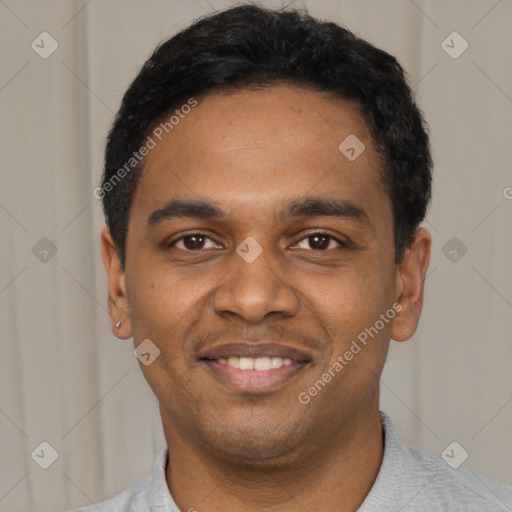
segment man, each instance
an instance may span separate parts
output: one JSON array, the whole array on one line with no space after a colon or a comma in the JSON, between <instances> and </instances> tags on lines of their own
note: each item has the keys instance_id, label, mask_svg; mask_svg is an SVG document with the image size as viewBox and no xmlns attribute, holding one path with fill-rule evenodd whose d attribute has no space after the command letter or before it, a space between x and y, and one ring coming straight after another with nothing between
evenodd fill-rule
<instances>
[{"instance_id":1,"label":"man","mask_svg":"<svg viewBox=\"0 0 512 512\"><path fill-rule=\"evenodd\" d=\"M426 127L396 59L334 24L320 22L301 12L240 6L201 19L160 46L144 66L125 95L108 140L103 184L94 194L103 199L107 225L100 237L109 286L109 308L116 337L133 338L145 377L158 399L167 447L160 452L151 476L112 499L81 510L124 511L392 511L511 511L512 488L465 469L454 470L439 459L400 444L390 419L379 411L379 382L390 340L405 341L415 333L422 308L424 279L429 264L431 237L420 225L430 201L432 164Z\"/></svg>"}]
</instances>

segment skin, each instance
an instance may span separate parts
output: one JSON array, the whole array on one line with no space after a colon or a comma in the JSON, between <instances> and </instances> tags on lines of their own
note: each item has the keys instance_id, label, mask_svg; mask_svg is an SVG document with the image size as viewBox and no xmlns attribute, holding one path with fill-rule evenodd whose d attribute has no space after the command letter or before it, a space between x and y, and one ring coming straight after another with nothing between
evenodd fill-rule
<instances>
[{"instance_id":1,"label":"skin","mask_svg":"<svg viewBox=\"0 0 512 512\"><path fill-rule=\"evenodd\" d=\"M102 251L109 284L109 305L114 333L123 340L133 336L136 346L148 337L162 352L150 366L139 365L159 401L163 427L170 454L166 481L180 510L217 511L354 511L363 502L378 474L384 448L379 417L379 381L391 338L399 342L411 338L417 327L423 300L423 283L429 263L431 238L427 230L419 228L399 267L394 264L393 219L390 199L380 180L381 161L357 105L327 94L281 85L255 91L224 92L207 95L148 155L130 212L124 272L107 227L101 232ZM305 350L312 359L295 377L268 393L244 393L224 386L197 357L202 349L239 340L268 340ZM278 220L277 213L286 201L306 197L347 199L366 212L368 223L348 217L290 217ZM396 302L402 309L308 404L299 403L297 396L311 387L349 347L358 334L375 323ZM152 212L174 198L214 201L226 214L222 220L190 218L167 219L148 229L147 221ZM355 161L349 161L337 148L349 134L355 134L367 147ZM248 264L235 249L249 235L264 249L256 260ZM211 238L195 240L195 245L172 241L197 230ZM344 248L333 239L311 240L312 230L329 234L349 244ZM113 327L121 319L122 329Z\"/></svg>"}]
</instances>

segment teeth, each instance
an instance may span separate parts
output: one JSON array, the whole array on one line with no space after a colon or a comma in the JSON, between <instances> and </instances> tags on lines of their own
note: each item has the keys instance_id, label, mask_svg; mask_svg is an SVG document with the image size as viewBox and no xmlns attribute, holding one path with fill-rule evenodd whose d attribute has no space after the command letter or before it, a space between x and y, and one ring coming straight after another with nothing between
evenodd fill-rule
<instances>
[{"instance_id":1,"label":"teeth","mask_svg":"<svg viewBox=\"0 0 512 512\"><path fill-rule=\"evenodd\" d=\"M277 369L283 366L290 366L292 363L292 359L288 358L274 357L262 357L256 358L231 356L233 357L226 358L219 358L218 361L221 364L226 364L234 368L244 370L252 370L265 371L273 369Z\"/></svg>"},{"instance_id":2,"label":"teeth","mask_svg":"<svg viewBox=\"0 0 512 512\"><path fill-rule=\"evenodd\" d=\"M268 357L263 357L259 358L254 359L254 369L259 370L269 370L272 368L271 363L271 359Z\"/></svg>"},{"instance_id":3,"label":"teeth","mask_svg":"<svg viewBox=\"0 0 512 512\"><path fill-rule=\"evenodd\" d=\"M271 361L272 368L280 368L283 364L283 359L278 357L273 357L272 356Z\"/></svg>"},{"instance_id":4,"label":"teeth","mask_svg":"<svg viewBox=\"0 0 512 512\"><path fill-rule=\"evenodd\" d=\"M240 368L240 367L239 363L240 359L239 357L230 357L229 359L228 357L227 363L228 365L233 367L236 368Z\"/></svg>"},{"instance_id":5,"label":"teeth","mask_svg":"<svg viewBox=\"0 0 512 512\"><path fill-rule=\"evenodd\" d=\"M254 368L254 359L245 357L241 357L240 359L239 357L239 369L244 370L253 370Z\"/></svg>"}]
</instances>

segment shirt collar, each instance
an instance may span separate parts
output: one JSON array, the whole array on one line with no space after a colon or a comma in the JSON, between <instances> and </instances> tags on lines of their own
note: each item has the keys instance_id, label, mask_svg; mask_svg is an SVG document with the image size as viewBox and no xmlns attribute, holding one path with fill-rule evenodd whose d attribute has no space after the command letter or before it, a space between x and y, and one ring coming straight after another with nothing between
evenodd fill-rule
<instances>
[{"instance_id":1,"label":"shirt collar","mask_svg":"<svg viewBox=\"0 0 512 512\"><path fill-rule=\"evenodd\" d=\"M161 510L165 510L169 512L179 511L170 493L166 480L166 470L168 462L168 448L164 447L160 452L154 464L148 488L148 494L147 498L150 505L151 512L160 512Z\"/></svg>"},{"instance_id":2,"label":"shirt collar","mask_svg":"<svg viewBox=\"0 0 512 512\"><path fill-rule=\"evenodd\" d=\"M393 510L393 498L390 494L390 490L395 488L397 475L397 470L403 457L403 446L399 439L394 425L390 418L380 410L380 418L382 430L384 437L384 450L383 457L377 477L364 501L357 512L363 512L377 510L380 512L391 512Z\"/></svg>"}]
</instances>

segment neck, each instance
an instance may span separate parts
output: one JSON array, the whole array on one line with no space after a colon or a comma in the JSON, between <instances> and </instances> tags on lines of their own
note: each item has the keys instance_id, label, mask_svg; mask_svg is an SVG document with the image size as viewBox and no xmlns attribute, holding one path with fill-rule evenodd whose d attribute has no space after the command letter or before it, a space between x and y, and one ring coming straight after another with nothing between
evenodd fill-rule
<instances>
[{"instance_id":1,"label":"neck","mask_svg":"<svg viewBox=\"0 0 512 512\"><path fill-rule=\"evenodd\" d=\"M351 512L357 510L369 492L379 472L383 454L383 439L378 409L374 409L371 414L366 414L333 438L310 443L298 454L286 454L280 460L264 461L243 461L221 455L205 445L200 445L186 436L169 418L162 417L169 451L169 461L166 473L167 484L178 507L184 511L217 512L235 510L243 512L255 512L263 509L270 512L290 512L298 510L321 510L325 512Z\"/></svg>"}]
</instances>

